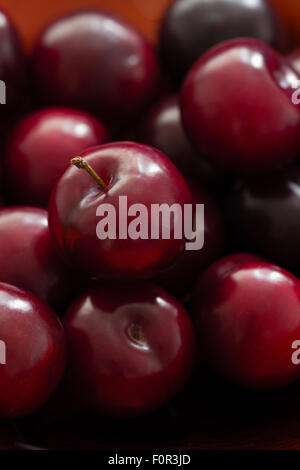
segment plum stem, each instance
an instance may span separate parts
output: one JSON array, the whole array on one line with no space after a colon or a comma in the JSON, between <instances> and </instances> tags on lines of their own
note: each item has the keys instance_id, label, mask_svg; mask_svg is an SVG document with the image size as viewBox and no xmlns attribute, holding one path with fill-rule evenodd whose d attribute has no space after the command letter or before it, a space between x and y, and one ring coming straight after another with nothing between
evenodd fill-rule
<instances>
[{"instance_id":1,"label":"plum stem","mask_svg":"<svg viewBox=\"0 0 300 470\"><path fill-rule=\"evenodd\" d=\"M71 160L71 164L77 167L77 168L85 170L97 183L102 190L105 190L107 186L104 182L91 166L87 163L87 161L80 157L76 157Z\"/></svg>"}]
</instances>

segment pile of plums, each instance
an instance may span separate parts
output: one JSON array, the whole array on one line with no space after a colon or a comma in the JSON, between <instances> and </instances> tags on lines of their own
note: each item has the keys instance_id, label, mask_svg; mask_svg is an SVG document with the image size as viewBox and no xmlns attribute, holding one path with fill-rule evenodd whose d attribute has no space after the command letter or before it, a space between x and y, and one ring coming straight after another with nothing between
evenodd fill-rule
<instances>
[{"instance_id":1,"label":"pile of plums","mask_svg":"<svg viewBox=\"0 0 300 470\"><path fill-rule=\"evenodd\" d=\"M0 360L0 417L20 417L34 412L50 401L59 408L71 402L73 410L119 418L135 416L157 409L182 389L193 373L200 377L204 366L239 387L257 390L279 388L300 379L300 366L292 360L295 342L300 340L300 231L300 89L300 49L292 52L288 32L268 0L175 0L166 12L160 28L157 52L138 31L118 17L101 10L85 10L60 17L43 31L30 57L26 57L14 25L4 12L0 12L0 79L6 83L6 105L1 106L0 313L0 341L6 352ZM123 195L131 207L161 205L192 206L195 219L198 204L204 204L204 247L199 250L186 250L186 236L175 237L175 219L171 219L170 236L144 237L98 237L99 207L107 204L117 209Z\"/></svg>"}]
</instances>

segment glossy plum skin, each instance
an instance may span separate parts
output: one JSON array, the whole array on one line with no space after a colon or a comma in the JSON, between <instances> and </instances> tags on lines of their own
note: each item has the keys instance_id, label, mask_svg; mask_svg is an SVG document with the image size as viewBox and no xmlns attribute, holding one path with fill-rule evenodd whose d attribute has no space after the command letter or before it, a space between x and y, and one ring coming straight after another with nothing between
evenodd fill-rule
<instances>
[{"instance_id":1,"label":"glossy plum skin","mask_svg":"<svg viewBox=\"0 0 300 470\"><path fill-rule=\"evenodd\" d=\"M11 20L4 11L0 8L0 42L1 46L0 61L0 79L4 81L6 85L6 105L5 110L13 110L20 102L25 85L26 78L25 69L25 59L20 38ZM2 115L7 118L7 114Z\"/></svg>"},{"instance_id":2,"label":"glossy plum skin","mask_svg":"<svg viewBox=\"0 0 300 470\"><path fill-rule=\"evenodd\" d=\"M51 108L34 112L22 120L16 127L11 135L5 157L5 178L8 198L11 202L46 207L48 202L51 191L59 176L63 173L71 158L81 151L89 147L106 143L109 139L108 132L102 123L89 114L81 111L65 108Z\"/></svg>"},{"instance_id":3,"label":"glossy plum skin","mask_svg":"<svg viewBox=\"0 0 300 470\"><path fill-rule=\"evenodd\" d=\"M85 402L89 410L113 417L129 417L145 413L158 407L165 401L171 398L184 384L189 376L194 362L195 346L194 331L188 315L181 305L161 289L151 284L120 285L112 284L100 286L85 293L71 305L63 320L69 351L69 360L67 374L67 383L74 391L80 390L80 401Z\"/></svg>"},{"instance_id":4,"label":"glossy plum skin","mask_svg":"<svg viewBox=\"0 0 300 470\"><path fill-rule=\"evenodd\" d=\"M200 250L188 251L186 250L176 259L174 263L155 278L155 282L177 297L186 293L192 289L197 278L207 266L220 257L225 249L226 241L226 233L223 218L219 208L211 196L204 190L189 181L189 186L192 196L193 204L204 204L204 247Z\"/></svg>"},{"instance_id":5,"label":"glossy plum skin","mask_svg":"<svg viewBox=\"0 0 300 470\"><path fill-rule=\"evenodd\" d=\"M199 60L190 71L184 83L181 95L181 105L184 124L190 137L199 150L212 164L237 174L252 174L265 172L280 168L295 158L299 152L299 140L300 111L298 106L293 103L292 98L299 81L299 77L286 60L262 42L252 39L239 39L226 42L212 49Z\"/></svg>"},{"instance_id":6,"label":"glossy plum skin","mask_svg":"<svg viewBox=\"0 0 300 470\"><path fill-rule=\"evenodd\" d=\"M178 97L174 94L164 98L152 108L143 121L138 131L138 136L141 141L158 149L166 155L183 174L190 175L195 173L196 162L199 157L186 136L181 120L181 115ZM209 170L209 166L204 160L204 164Z\"/></svg>"},{"instance_id":7,"label":"glossy plum skin","mask_svg":"<svg viewBox=\"0 0 300 470\"><path fill-rule=\"evenodd\" d=\"M0 364L0 416L14 418L26 415L36 410L46 401L57 386L64 370L66 359L66 352L64 330L59 320L52 309L33 295L25 291L8 284L0 283L0 306L1 340L5 343L6 357L6 364Z\"/></svg>"},{"instance_id":8,"label":"glossy plum skin","mask_svg":"<svg viewBox=\"0 0 300 470\"><path fill-rule=\"evenodd\" d=\"M161 232L158 239L119 239L119 196L127 196L128 208L134 204L143 204L148 210L148 225L151 229L151 205L165 203L171 206L174 202L181 205L191 203L190 192L181 174L163 154L151 147L131 142L119 142L96 147L80 154L104 181L107 186L104 192L86 172L75 167L70 167L62 176L53 190L49 206L49 224L53 235L65 256L73 263L77 264L94 278L109 280L136 280L150 278L173 261L184 248L185 243L184 239L174 239L174 224L171 220L171 239L162 239ZM116 239L99 240L95 229L103 218L95 215L100 204L110 204L116 209ZM129 216L127 224L125 217L126 210L120 209L122 221L126 228L135 217Z\"/></svg>"},{"instance_id":9,"label":"glossy plum skin","mask_svg":"<svg viewBox=\"0 0 300 470\"><path fill-rule=\"evenodd\" d=\"M292 363L293 342L300 338L300 281L287 271L265 262L258 261L245 264L230 271L215 287L211 293L203 301L201 293L195 305L195 317L199 343L208 363L219 373L228 380L239 386L254 389L269 389L284 386L295 381L300 378L300 367Z\"/></svg>"},{"instance_id":10,"label":"glossy plum skin","mask_svg":"<svg viewBox=\"0 0 300 470\"><path fill-rule=\"evenodd\" d=\"M56 247L52 240L48 226L48 215L46 210L30 207L19 206L19 207L0 208L0 281L18 286L31 292L52 306L57 312L66 306L72 295L76 284L74 274L67 268L57 252Z\"/></svg>"},{"instance_id":11,"label":"glossy plum skin","mask_svg":"<svg viewBox=\"0 0 300 470\"><path fill-rule=\"evenodd\" d=\"M144 119L138 129L138 139L142 142L158 149L166 155L182 173L188 177L193 178L200 184L203 184L214 192L220 192L226 185L226 177L216 170L194 149L187 136L182 123L179 99L178 95L170 95L160 100L149 112Z\"/></svg>"},{"instance_id":12,"label":"glossy plum skin","mask_svg":"<svg viewBox=\"0 0 300 470\"><path fill-rule=\"evenodd\" d=\"M300 166L296 164L282 171L257 178L238 182L234 188L227 204L227 215L228 225L231 229L234 243L241 249L246 249L258 254L285 268L299 273L300 253L299 243L300 231Z\"/></svg>"},{"instance_id":13,"label":"glossy plum skin","mask_svg":"<svg viewBox=\"0 0 300 470\"><path fill-rule=\"evenodd\" d=\"M287 56L287 59L293 67L298 73L300 76L300 48L298 48L293 51Z\"/></svg>"},{"instance_id":14,"label":"glossy plum skin","mask_svg":"<svg viewBox=\"0 0 300 470\"><path fill-rule=\"evenodd\" d=\"M44 100L51 103L85 109L99 114L104 121L114 124L120 122L128 124L128 120L134 119L151 100L156 91L159 78L159 71L156 57L153 49L135 29L119 18L101 10L95 11L90 10L74 13L61 18L49 26L42 35L36 47L33 57L33 73L36 87Z\"/></svg>"},{"instance_id":15,"label":"glossy plum skin","mask_svg":"<svg viewBox=\"0 0 300 470\"><path fill-rule=\"evenodd\" d=\"M195 290L198 304L202 297L203 301L205 298L211 291L228 273L234 269L242 266L248 263L253 262L257 262L262 261L260 257L247 253L235 253L222 258L215 262L206 269L200 277L197 282Z\"/></svg>"},{"instance_id":16,"label":"glossy plum skin","mask_svg":"<svg viewBox=\"0 0 300 470\"><path fill-rule=\"evenodd\" d=\"M164 63L173 77L177 80L182 79L191 66L195 63L198 58L212 47L226 40L241 37L255 38L267 43L276 49L283 49L286 45L286 38L280 21L270 3L266 0L258 0L251 2L244 0L176 0L171 5L164 18L160 33L160 52Z\"/></svg>"}]
</instances>

